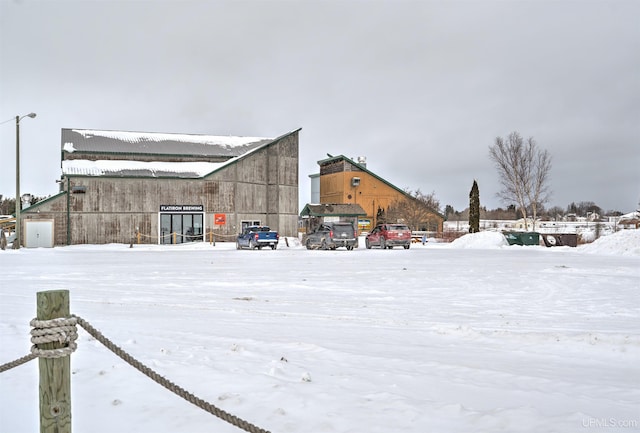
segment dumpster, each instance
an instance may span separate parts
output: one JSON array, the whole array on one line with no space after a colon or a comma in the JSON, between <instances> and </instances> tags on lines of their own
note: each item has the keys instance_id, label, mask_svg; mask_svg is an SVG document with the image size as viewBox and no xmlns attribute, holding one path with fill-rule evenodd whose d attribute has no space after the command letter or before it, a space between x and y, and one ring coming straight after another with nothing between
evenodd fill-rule
<instances>
[{"instance_id":1,"label":"dumpster","mask_svg":"<svg viewBox=\"0 0 640 433\"><path fill-rule=\"evenodd\" d=\"M525 246L534 245L539 245L540 239L540 234L536 232L502 232L510 245L521 245Z\"/></svg>"},{"instance_id":2,"label":"dumpster","mask_svg":"<svg viewBox=\"0 0 640 433\"><path fill-rule=\"evenodd\" d=\"M577 247L577 234L570 234L546 234L542 235L544 243L547 247L558 246L564 246Z\"/></svg>"}]
</instances>

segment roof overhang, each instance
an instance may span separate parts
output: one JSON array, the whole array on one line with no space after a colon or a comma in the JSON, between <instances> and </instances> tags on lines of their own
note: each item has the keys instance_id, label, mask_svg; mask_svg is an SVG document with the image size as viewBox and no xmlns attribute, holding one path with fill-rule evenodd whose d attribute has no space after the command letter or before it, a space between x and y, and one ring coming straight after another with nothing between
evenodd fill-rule
<instances>
[{"instance_id":1,"label":"roof overhang","mask_svg":"<svg viewBox=\"0 0 640 433\"><path fill-rule=\"evenodd\" d=\"M310 216L319 217L332 216L351 217L366 216L367 214L359 204L306 204L300 214L302 216Z\"/></svg>"}]
</instances>

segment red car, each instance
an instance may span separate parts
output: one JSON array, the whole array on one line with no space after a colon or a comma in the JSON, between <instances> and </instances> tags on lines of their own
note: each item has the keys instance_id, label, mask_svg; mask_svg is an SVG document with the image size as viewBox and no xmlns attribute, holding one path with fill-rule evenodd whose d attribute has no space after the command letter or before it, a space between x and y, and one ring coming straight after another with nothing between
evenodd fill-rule
<instances>
[{"instance_id":1,"label":"red car","mask_svg":"<svg viewBox=\"0 0 640 433\"><path fill-rule=\"evenodd\" d=\"M412 240L410 228L404 224L379 224L366 236L365 241L366 248L369 249L373 246L378 246L382 249L391 249L395 246L402 246L406 249L409 249Z\"/></svg>"}]
</instances>

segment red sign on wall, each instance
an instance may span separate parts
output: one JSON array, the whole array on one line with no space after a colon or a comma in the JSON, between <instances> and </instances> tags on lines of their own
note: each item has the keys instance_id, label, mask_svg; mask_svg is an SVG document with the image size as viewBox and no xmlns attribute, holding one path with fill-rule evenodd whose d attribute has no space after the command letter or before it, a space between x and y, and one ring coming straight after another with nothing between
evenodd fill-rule
<instances>
[{"instance_id":1,"label":"red sign on wall","mask_svg":"<svg viewBox=\"0 0 640 433\"><path fill-rule=\"evenodd\" d=\"M226 223L226 214L214 214L214 224L217 225L225 225Z\"/></svg>"}]
</instances>

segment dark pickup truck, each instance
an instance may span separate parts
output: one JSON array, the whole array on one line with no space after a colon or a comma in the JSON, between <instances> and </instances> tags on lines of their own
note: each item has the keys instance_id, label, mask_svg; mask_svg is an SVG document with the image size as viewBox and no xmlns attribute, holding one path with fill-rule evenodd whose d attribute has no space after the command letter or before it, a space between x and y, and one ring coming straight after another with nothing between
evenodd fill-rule
<instances>
[{"instance_id":1,"label":"dark pickup truck","mask_svg":"<svg viewBox=\"0 0 640 433\"><path fill-rule=\"evenodd\" d=\"M334 250L339 247L345 247L348 251L358 247L358 241L353 224L336 222L337 223L326 223L322 224L313 232L307 235L305 245L307 249L330 249Z\"/></svg>"},{"instance_id":2,"label":"dark pickup truck","mask_svg":"<svg viewBox=\"0 0 640 433\"><path fill-rule=\"evenodd\" d=\"M243 232L238 235L236 241L236 248L239 249L245 248L254 249L261 249L266 246L270 246L274 251L277 247L279 239L279 235L277 231L273 231L267 226L250 226L245 228Z\"/></svg>"}]
</instances>

